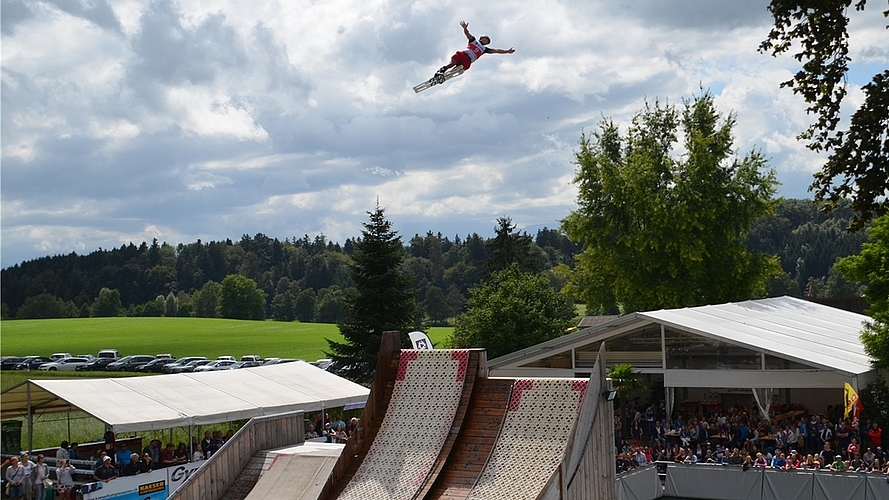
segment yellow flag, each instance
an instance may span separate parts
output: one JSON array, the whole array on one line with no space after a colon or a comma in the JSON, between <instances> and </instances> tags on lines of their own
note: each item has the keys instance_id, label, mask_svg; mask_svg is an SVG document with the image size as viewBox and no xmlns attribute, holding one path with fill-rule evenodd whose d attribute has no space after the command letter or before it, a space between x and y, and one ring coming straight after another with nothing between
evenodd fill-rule
<instances>
[{"instance_id":1,"label":"yellow flag","mask_svg":"<svg viewBox=\"0 0 889 500\"><path fill-rule=\"evenodd\" d=\"M845 383L844 394L845 407L844 418L848 419L851 413L856 418L863 408L863 405L860 401L857 393L849 383Z\"/></svg>"}]
</instances>

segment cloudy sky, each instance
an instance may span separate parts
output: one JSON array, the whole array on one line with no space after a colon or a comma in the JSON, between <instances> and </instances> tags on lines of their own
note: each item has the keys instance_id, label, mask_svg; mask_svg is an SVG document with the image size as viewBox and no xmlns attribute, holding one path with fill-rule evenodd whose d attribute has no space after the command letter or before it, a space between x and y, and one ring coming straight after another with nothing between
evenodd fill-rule
<instances>
[{"instance_id":1,"label":"cloudy sky","mask_svg":"<svg viewBox=\"0 0 889 500\"><path fill-rule=\"evenodd\" d=\"M721 1L703 0L504 0L486 3L443 0L154 0L2 0L2 145L0 266L5 267L37 257L74 251L81 253L159 238L172 244L262 233L279 239L324 233L333 242L357 236L378 199L399 233L492 234L497 217L509 216L522 228L556 227L575 205L572 156L582 131L594 129L604 115L624 123L649 98L678 102L703 87L711 89L722 112L737 112L736 144L741 152L759 147L777 169L783 196L804 198L819 160L793 138L808 123L800 99L777 86L796 70L792 57L773 58L756 52L771 23L766 0ZM852 12L852 105L861 99L856 89L889 62L889 35L879 1L861 15ZM495 48L516 47L514 55L486 55L460 78L420 94L412 92L466 42L458 22L464 18L476 36L489 35Z\"/></svg>"}]
</instances>

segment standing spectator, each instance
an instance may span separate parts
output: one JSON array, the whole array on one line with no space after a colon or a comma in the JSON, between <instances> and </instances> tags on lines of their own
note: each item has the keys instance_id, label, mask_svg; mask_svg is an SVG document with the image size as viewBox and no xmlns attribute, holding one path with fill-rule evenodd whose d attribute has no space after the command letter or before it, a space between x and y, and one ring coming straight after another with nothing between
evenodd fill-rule
<instances>
[{"instance_id":1,"label":"standing spectator","mask_svg":"<svg viewBox=\"0 0 889 500\"><path fill-rule=\"evenodd\" d=\"M35 499L42 500L46 497L46 490L44 482L49 476L49 469L45 462L45 458L43 454L38 454L37 459L37 463L33 465L30 475L31 482L36 493Z\"/></svg>"},{"instance_id":2,"label":"standing spectator","mask_svg":"<svg viewBox=\"0 0 889 500\"><path fill-rule=\"evenodd\" d=\"M113 466L111 457L106 455L103 459L103 465L97 469L94 473L93 479L98 482L98 481L107 482L117 478L117 471Z\"/></svg>"},{"instance_id":3,"label":"standing spectator","mask_svg":"<svg viewBox=\"0 0 889 500\"><path fill-rule=\"evenodd\" d=\"M644 419L645 418L647 425L647 433L648 431L647 440L650 442L654 440L656 435L655 422L656 422L657 412L656 404L652 403L646 410Z\"/></svg>"},{"instance_id":4,"label":"standing spectator","mask_svg":"<svg viewBox=\"0 0 889 500\"><path fill-rule=\"evenodd\" d=\"M32 468L35 464L29 460L29 456L28 453L22 453L20 464L24 471L25 475L23 482L22 482L24 490L24 495L27 500L33 500L33 483L30 476Z\"/></svg>"},{"instance_id":5,"label":"standing spectator","mask_svg":"<svg viewBox=\"0 0 889 500\"><path fill-rule=\"evenodd\" d=\"M5 477L9 485L9 495L11 500L20 500L23 498L24 488L24 482L26 475L17 457L12 457L10 460L10 464L5 473Z\"/></svg>"},{"instance_id":6,"label":"standing spectator","mask_svg":"<svg viewBox=\"0 0 889 500\"><path fill-rule=\"evenodd\" d=\"M226 433L223 439L223 444L227 442L233 438L234 432L232 429L229 429Z\"/></svg>"},{"instance_id":7,"label":"standing spectator","mask_svg":"<svg viewBox=\"0 0 889 500\"><path fill-rule=\"evenodd\" d=\"M143 451L143 454L149 455L151 459L151 465L150 463L151 470L155 470L160 468L161 457L160 456L160 440L154 439L150 441L148 448L147 446Z\"/></svg>"},{"instance_id":8,"label":"standing spectator","mask_svg":"<svg viewBox=\"0 0 889 500\"><path fill-rule=\"evenodd\" d=\"M71 459L68 451L69 445L68 440L63 440L61 443L59 448L56 453L56 460L67 459Z\"/></svg>"},{"instance_id":9,"label":"standing spectator","mask_svg":"<svg viewBox=\"0 0 889 500\"><path fill-rule=\"evenodd\" d=\"M204 438L201 442L201 446L202 450L205 455L205 458L209 458L213 454L214 450L213 441L210 431L205 431Z\"/></svg>"},{"instance_id":10,"label":"standing spectator","mask_svg":"<svg viewBox=\"0 0 889 500\"><path fill-rule=\"evenodd\" d=\"M870 427L867 431L868 436L870 440L872 448L881 447L882 445L882 431L877 422L873 422Z\"/></svg>"},{"instance_id":11,"label":"standing spectator","mask_svg":"<svg viewBox=\"0 0 889 500\"><path fill-rule=\"evenodd\" d=\"M843 420L837 425L835 435L837 442L838 450L846 459L850 458L847 453L847 449L851 441L851 426L847 420Z\"/></svg>"},{"instance_id":12,"label":"standing spectator","mask_svg":"<svg viewBox=\"0 0 889 500\"><path fill-rule=\"evenodd\" d=\"M125 447L127 446L123 442L117 443L117 451L114 456L114 462L116 467L120 470L122 470L124 466L130 462L130 455L133 453Z\"/></svg>"},{"instance_id":13,"label":"standing spectator","mask_svg":"<svg viewBox=\"0 0 889 500\"><path fill-rule=\"evenodd\" d=\"M56 471L58 482L56 490L58 491L60 500L71 500L71 493L74 486L74 482L73 475L76 468L66 459L60 459Z\"/></svg>"}]
</instances>

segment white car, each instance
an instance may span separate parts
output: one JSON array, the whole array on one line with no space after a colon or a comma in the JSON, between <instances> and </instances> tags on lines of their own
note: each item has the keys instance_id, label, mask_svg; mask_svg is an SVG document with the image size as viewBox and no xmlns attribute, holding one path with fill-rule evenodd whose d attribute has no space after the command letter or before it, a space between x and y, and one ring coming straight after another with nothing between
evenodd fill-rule
<instances>
[{"instance_id":1,"label":"white car","mask_svg":"<svg viewBox=\"0 0 889 500\"><path fill-rule=\"evenodd\" d=\"M77 357L69 357L60 360L40 365L37 369L44 371L75 371L76 367L88 363L89 359Z\"/></svg>"},{"instance_id":2,"label":"white car","mask_svg":"<svg viewBox=\"0 0 889 500\"><path fill-rule=\"evenodd\" d=\"M50 359L55 362L67 358L73 357L72 353L60 352L59 353L55 353L50 356Z\"/></svg>"},{"instance_id":3,"label":"white car","mask_svg":"<svg viewBox=\"0 0 889 500\"><path fill-rule=\"evenodd\" d=\"M218 371L230 369L231 366L238 362L234 360L216 360L201 366L196 367L194 370L195 373L199 372L214 371Z\"/></svg>"}]
</instances>

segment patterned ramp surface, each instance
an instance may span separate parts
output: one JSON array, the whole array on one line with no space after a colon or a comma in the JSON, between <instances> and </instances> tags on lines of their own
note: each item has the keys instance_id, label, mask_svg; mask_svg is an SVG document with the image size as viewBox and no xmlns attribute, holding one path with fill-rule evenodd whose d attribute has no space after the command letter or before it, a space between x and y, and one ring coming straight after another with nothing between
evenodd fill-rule
<instances>
[{"instance_id":1,"label":"patterned ramp surface","mask_svg":"<svg viewBox=\"0 0 889 500\"><path fill-rule=\"evenodd\" d=\"M402 350L397 375L388 409L373 444L352 479L340 495L339 499L410 499L416 494L438 456L451 428L463 390L469 354L468 350Z\"/></svg>"},{"instance_id":2,"label":"patterned ramp surface","mask_svg":"<svg viewBox=\"0 0 889 500\"><path fill-rule=\"evenodd\" d=\"M567 379L519 379L514 382L507 414L491 455L481 475L469 495L469 499L488 500L509 500L536 499L562 460L572 427L576 419L588 381Z\"/></svg>"}]
</instances>

